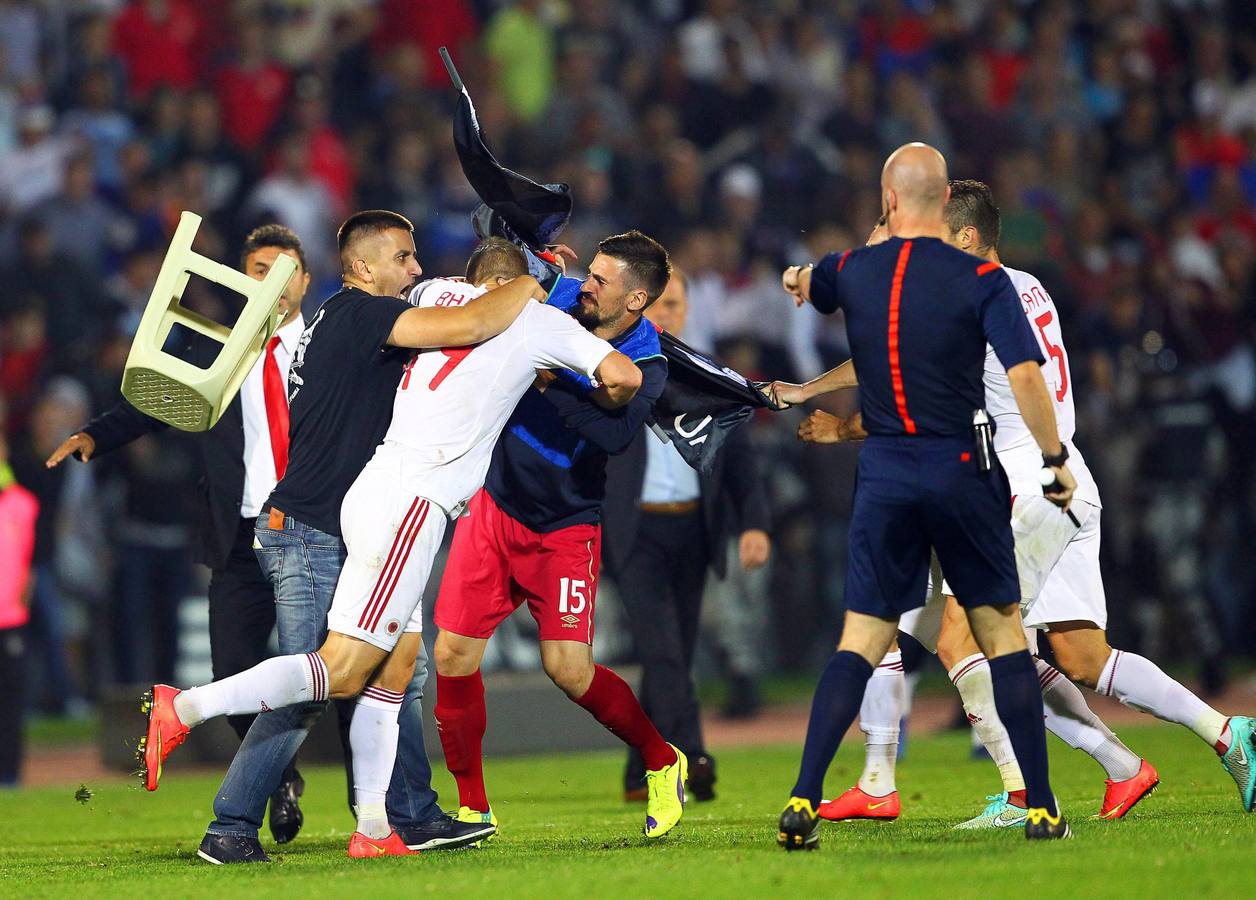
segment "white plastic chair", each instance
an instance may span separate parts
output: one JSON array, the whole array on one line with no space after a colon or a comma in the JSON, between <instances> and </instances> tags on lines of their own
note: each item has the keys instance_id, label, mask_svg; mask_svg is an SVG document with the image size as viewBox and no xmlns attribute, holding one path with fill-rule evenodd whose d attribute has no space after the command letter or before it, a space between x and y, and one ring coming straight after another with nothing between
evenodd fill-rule
<instances>
[{"instance_id":1,"label":"white plastic chair","mask_svg":"<svg viewBox=\"0 0 1256 900\"><path fill-rule=\"evenodd\" d=\"M202 217L184 210L168 250L133 341L123 375L122 394L139 410L184 431L198 432L212 429L239 389L278 324L278 301L296 269L296 261L286 254L279 255L264 280L259 281L192 251L191 247ZM247 302L234 326L230 328L179 305L191 273L245 295ZM223 344L213 364L206 370L171 355L162 349L175 322Z\"/></svg>"}]
</instances>

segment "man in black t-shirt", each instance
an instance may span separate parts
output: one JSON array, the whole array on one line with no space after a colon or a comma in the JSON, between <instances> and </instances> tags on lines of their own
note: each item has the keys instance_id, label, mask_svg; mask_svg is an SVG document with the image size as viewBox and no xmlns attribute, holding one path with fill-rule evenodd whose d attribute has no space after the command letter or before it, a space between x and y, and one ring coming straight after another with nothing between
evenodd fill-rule
<instances>
[{"instance_id":1,"label":"man in black t-shirt","mask_svg":"<svg viewBox=\"0 0 1256 900\"><path fill-rule=\"evenodd\" d=\"M345 287L323 304L307 326L295 353L289 376L289 457L286 471L259 517L254 550L276 593L282 654L262 665L273 668L297 661L313 666L326 629L326 617L346 554L339 522L341 500L381 440L389 425L395 390L412 348L462 346L481 342L505 330L539 288L533 278L521 279L466 307L416 308L403 300L421 275L409 221L395 213L378 210L357 213L346 221L338 233ZM326 675L310 694L314 702L261 705L274 711L257 719L236 756L215 802L215 816L197 854L214 863L267 860L255 836L266 798L326 702ZM401 707L398 761L387 796L387 814L405 849L455 848L491 835L492 827L458 822L441 812L429 784L431 770L423 747L420 698L426 677L426 660L411 680ZM209 717L247 707L258 710L254 682L261 666L238 676L184 692L162 685L155 685L142 766L149 791L156 789L162 761L192 727Z\"/></svg>"}]
</instances>

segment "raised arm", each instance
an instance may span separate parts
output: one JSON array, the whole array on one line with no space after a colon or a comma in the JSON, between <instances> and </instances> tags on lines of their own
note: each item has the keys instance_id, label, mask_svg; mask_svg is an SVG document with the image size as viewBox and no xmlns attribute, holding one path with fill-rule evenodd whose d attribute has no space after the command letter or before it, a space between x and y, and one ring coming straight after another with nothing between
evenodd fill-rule
<instances>
[{"instance_id":1,"label":"raised arm","mask_svg":"<svg viewBox=\"0 0 1256 900\"><path fill-rule=\"evenodd\" d=\"M829 253L816 263L802 266L789 266L782 274L782 288L793 297L796 307L808 302L818 311L825 314L831 314L841 306L841 293L838 276L852 251L848 250L841 253Z\"/></svg>"},{"instance_id":2,"label":"raised arm","mask_svg":"<svg viewBox=\"0 0 1256 900\"><path fill-rule=\"evenodd\" d=\"M526 274L486 293L475 301L459 307L434 307L409 309L398 316L387 339L388 345L417 349L475 345L496 336L508 328L530 300L544 301L547 295L535 278Z\"/></svg>"}]
</instances>

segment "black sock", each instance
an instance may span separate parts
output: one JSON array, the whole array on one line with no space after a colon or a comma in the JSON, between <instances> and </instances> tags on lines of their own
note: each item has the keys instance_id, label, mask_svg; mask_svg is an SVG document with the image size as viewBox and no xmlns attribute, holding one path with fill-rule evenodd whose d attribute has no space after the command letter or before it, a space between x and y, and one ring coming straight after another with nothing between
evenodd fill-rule
<instances>
[{"instance_id":1,"label":"black sock","mask_svg":"<svg viewBox=\"0 0 1256 900\"><path fill-rule=\"evenodd\" d=\"M867 683L874 669L861 655L848 651L839 651L833 656L820 678L814 694L799 776L791 796L809 799L814 807L820 802L825 774L842 739L858 714Z\"/></svg>"},{"instance_id":2,"label":"black sock","mask_svg":"<svg viewBox=\"0 0 1256 900\"><path fill-rule=\"evenodd\" d=\"M1007 731L1026 786L1026 797L1029 808L1044 808L1052 815L1058 814L1049 780L1042 694L1033 660L1028 650L988 659L996 709Z\"/></svg>"}]
</instances>

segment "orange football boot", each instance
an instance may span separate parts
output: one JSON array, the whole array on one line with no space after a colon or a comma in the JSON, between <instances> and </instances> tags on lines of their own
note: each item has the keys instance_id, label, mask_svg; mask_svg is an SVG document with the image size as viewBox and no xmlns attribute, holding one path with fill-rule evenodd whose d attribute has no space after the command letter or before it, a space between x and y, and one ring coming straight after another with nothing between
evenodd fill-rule
<instances>
[{"instance_id":1,"label":"orange football boot","mask_svg":"<svg viewBox=\"0 0 1256 900\"><path fill-rule=\"evenodd\" d=\"M881 797L872 796L864 792L857 785L850 788L836 799L822 803L817 812L820 818L830 821L865 819L891 821L899 817L901 809L899 795L897 791Z\"/></svg>"},{"instance_id":2,"label":"orange football boot","mask_svg":"<svg viewBox=\"0 0 1256 900\"><path fill-rule=\"evenodd\" d=\"M164 762L173 750L185 740L190 730L179 718L172 702L181 690L168 685L158 684L141 697L141 711L148 715L147 733L139 740L136 753L140 766L138 773L148 791L157 791Z\"/></svg>"},{"instance_id":3,"label":"orange football boot","mask_svg":"<svg viewBox=\"0 0 1256 900\"><path fill-rule=\"evenodd\" d=\"M380 839L370 838L360 832L355 831L351 837L347 853L350 858L372 858L384 856L403 855L417 855L419 851L409 849L399 835L393 830L386 838Z\"/></svg>"},{"instance_id":4,"label":"orange football boot","mask_svg":"<svg viewBox=\"0 0 1256 900\"><path fill-rule=\"evenodd\" d=\"M1122 818L1141 800L1152 793L1159 783L1158 773L1148 761L1142 760L1138 773L1131 778L1119 781L1107 780L1104 800L1098 818L1106 820L1114 820Z\"/></svg>"}]
</instances>

